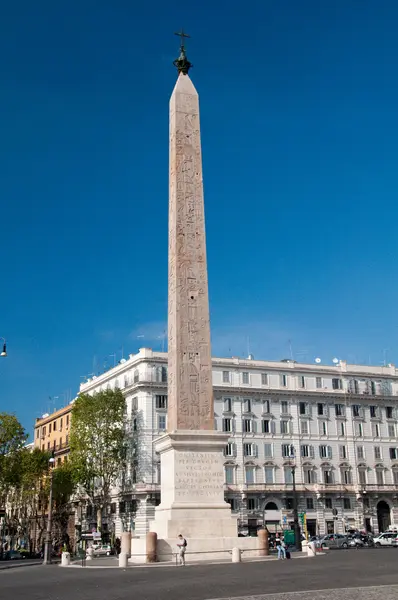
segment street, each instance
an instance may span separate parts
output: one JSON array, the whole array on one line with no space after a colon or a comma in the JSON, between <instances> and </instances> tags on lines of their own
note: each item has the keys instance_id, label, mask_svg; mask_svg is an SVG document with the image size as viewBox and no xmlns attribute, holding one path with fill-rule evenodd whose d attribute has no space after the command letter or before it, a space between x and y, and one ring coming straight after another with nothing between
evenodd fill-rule
<instances>
[{"instance_id":1,"label":"street","mask_svg":"<svg viewBox=\"0 0 398 600\"><path fill-rule=\"evenodd\" d=\"M71 595L76 600L128 600L135 598L142 600L160 600L168 598L175 600L209 600L258 596L258 600L264 595L269 600L291 599L293 591L295 600L308 599L308 593L298 594L315 590L323 590L316 594L317 599L333 600L348 599L372 600L381 597L385 600L396 599L398 592L398 550L393 549L333 551L328 555L312 559L300 558L288 561L276 561L196 566L178 567L137 567L125 570L108 568L62 568L55 565L18 568L0 571L0 582L1 598L11 598L15 600L70 600ZM351 588L348 592L342 588ZM363 590L354 588L368 588Z\"/></svg>"}]
</instances>

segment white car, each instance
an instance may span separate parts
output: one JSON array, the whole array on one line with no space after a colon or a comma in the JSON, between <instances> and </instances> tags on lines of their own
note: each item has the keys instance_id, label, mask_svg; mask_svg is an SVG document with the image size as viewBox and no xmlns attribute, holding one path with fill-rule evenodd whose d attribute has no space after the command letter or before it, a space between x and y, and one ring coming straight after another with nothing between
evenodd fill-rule
<instances>
[{"instance_id":1,"label":"white car","mask_svg":"<svg viewBox=\"0 0 398 600\"><path fill-rule=\"evenodd\" d=\"M111 554L111 547L109 544L95 543L92 545L94 557L95 556L110 556Z\"/></svg>"},{"instance_id":2,"label":"white car","mask_svg":"<svg viewBox=\"0 0 398 600\"><path fill-rule=\"evenodd\" d=\"M385 532L374 538L374 543L376 547L387 546L396 546L396 540L398 536L397 532Z\"/></svg>"}]
</instances>

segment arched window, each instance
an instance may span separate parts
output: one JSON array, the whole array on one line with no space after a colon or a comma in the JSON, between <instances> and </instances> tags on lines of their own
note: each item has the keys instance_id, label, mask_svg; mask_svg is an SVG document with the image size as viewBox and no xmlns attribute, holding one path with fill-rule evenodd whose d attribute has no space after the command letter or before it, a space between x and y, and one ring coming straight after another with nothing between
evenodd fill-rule
<instances>
[{"instance_id":1,"label":"arched window","mask_svg":"<svg viewBox=\"0 0 398 600\"><path fill-rule=\"evenodd\" d=\"M276 504L277 503L270 501L272 502L268 502L265 506L265 510L268 511L277 511L279 510Z\"/></svg>"}]
</instances>

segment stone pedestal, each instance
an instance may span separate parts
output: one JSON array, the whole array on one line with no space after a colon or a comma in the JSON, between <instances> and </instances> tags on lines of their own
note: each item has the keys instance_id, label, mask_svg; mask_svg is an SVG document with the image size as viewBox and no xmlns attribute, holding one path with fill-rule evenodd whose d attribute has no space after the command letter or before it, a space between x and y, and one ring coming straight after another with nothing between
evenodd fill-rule
<instances>
[{"instance_id":1,"label":"stone pedestal","mask_svg":"<svg viewBox=\"0 0 398 600\"><path fill-rule=\"evenodd\" d=\"M227 558L234 547L246 550L246 556L257 555L259 546L257 538L238 538L237 529L237 519L232 516L230 505L224 501L224 458L223 451L228 440L228 434L215 431L178 431L165 434L155 442L157 451L161 457L161 504L156 508L155 519L150 526L150 530L158 534L157 552L159 560L171 560L177 549L177 538L180 533L187 541L187 559L200 560Z\"/></svg>"}]
</instances>

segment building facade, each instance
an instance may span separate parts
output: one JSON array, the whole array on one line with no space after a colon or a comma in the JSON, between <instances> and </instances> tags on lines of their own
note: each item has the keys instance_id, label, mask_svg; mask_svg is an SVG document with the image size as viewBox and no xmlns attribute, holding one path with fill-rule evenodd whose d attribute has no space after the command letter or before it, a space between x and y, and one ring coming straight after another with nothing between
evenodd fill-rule
<instances>
[{"instance_id":1,"label":"building facade","mask_svg":"<svg viewBox=\"0 0 398 600\"><path fill-rule=\"evenodd\" d=\"M54 452L55 466L58 466L67 459L69 451L69 435L73 402L51 414L46 414L41 417L36 419L34 430L34 446L44 451Z\"/></svg>"},{"instance_id":2,"label":"building facade","mask_svg":"<svg viewBox=\"0 0 398 600\"><path fill-rule=\"evenodd\" d=\"M308 534L321 534L353 528L365 528L376 533L398 522L398 372L394 366L374 367L347 364L342 360L336 365L300 364L293 361L273 362L234 358L213 358L212 363L213 387L215 406L215 427L229 434L225 450L225 496L237 517L241 533L253 533L264 521L271 531L287 527L292 519L293 498L292 469L294 465L299 512L305 515ZM110 517L113 521L116 535L131 528L140 536L146 532L160 498L160 463L152 442L167 428L167 354L144 348L102 375L89 379L80 386L80 392L91 393L108 388L121 388L126 396L127 419L133 419L133 426L139 436L138 470L133 477L127 472L114 496Z\"/></svg>"}]
</instances>

